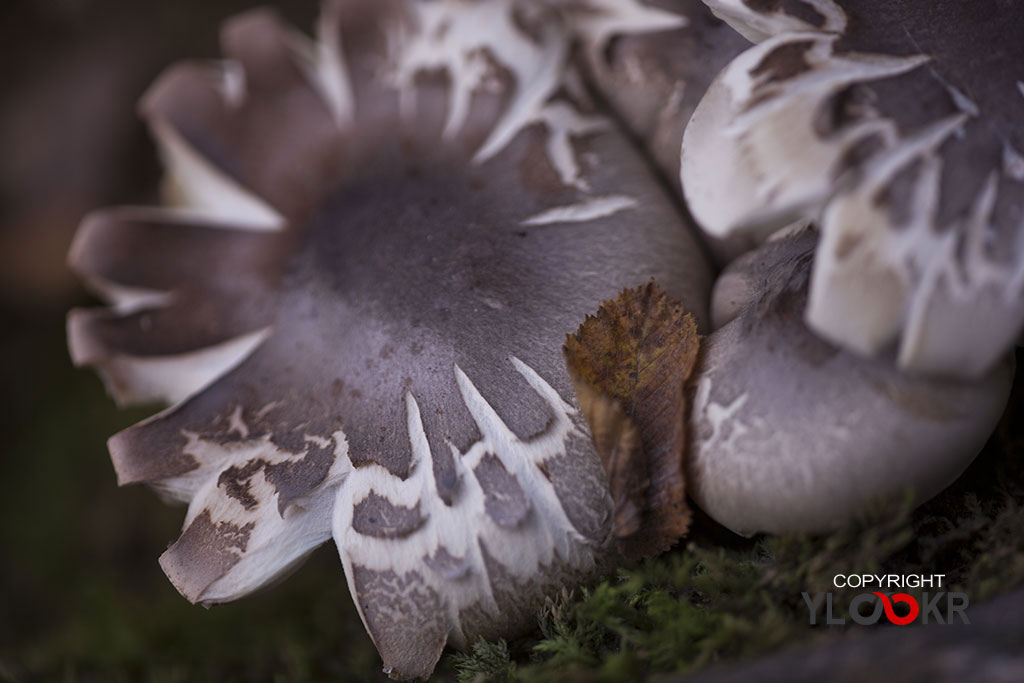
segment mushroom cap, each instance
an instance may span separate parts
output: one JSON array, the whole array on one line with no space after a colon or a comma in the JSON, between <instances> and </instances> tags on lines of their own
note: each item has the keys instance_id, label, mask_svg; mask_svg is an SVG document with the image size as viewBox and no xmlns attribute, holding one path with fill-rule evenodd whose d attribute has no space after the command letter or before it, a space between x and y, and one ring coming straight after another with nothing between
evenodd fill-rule
<instances>
[{"instance_id":1,"label":"mushroom cap","mask_svg":"<svg viewBox=\"0 0 1024 683\"><path fill-rule=\"evenodd\" d=\"M729 24L748 41L756 43L780 33L814 30L826 32L840 32L845 29L847 18L841 7L832 0L779 0L759 3L755 0L703 0L713 14Z\"/></svg>"},{"instance_id":2,"label":"mushroom cap","mask_svg":"<svg viewBox=\"0 0 1024 683\"><path fill-rule=\"evenodd\" d=\"M662 5L671 13L661 12L676 19L675 23L651 21L655 30L618 36L605 50L584 50L587 79L641 144L667 184L681 200L684 191L680 184L680 147L686 125L712 80L730 61L748 47L749 43L728 25L715 17L700 0L675 0ZM744 234L726 239L706 236L709 249L716 260L724 264L758 244ZM591 42L592 30L586 22L578 20L574 24L586 46Z\"/></svg>"},{"instance_id":3,"label":"mushroom cap","mask_svg":"<svg viewBox=\"0 0 1024 683\"><path fill-rule=\"evenodd\" d=\"M96 367L119 402L170 401L173 406L111 438L109 445L120 484L145 483L189 505L183 533L160 559L165 572L188 600L210 604L238 598L271 581L333 535L359 612L394 678L429 676L446 642L459 646L529 627L546 594L597 571L611 554L608 484L579 410L560 352L566 334L619 290L653 279L704 322L710 272L694 236L628 141L594 109L568 63L572 32L545 7L503 0L487 3L326 3L316 42L305 39L264 10L228 21L222 36L226 62L175 66L152 87L140 106L167 164L170 207L102 210L84 221L70 255L71 265L112 307L72 311L67 325L74 362Z\"/></svg>"},{"instance_id":4,"label":"mushroom cap","mask_svg":"<svg viewBox=\"0 0 1024 683\"><path fill-rule=\"evenodd\" d=\"M687 465L688 494L713 518L738 533L828 530L855 515L873 501L897 498L911 491L917 504L923 502L952 482L979 452L999 419L1008 398L1013 374L1012 356L1005 356L984 378L969 381L914 377L900 371L890 358L862 358L823 340L806 327L802 319L817 234L810 230L770 242L746 258L740 269L754 295L744 303L741 313L707 338L698 361L689 422L690 450Z\"/></svg>"},{"instance_id":5,"label":"mushroom cap","mask_svg":"<svg viewBox=\"0 0 1024 683\"><path fill-rule=\"evenodd\" d=\"M721 16L761 42L734 59L709 88L687 127L682 146L681 179L690 211L705 230L722 239L739 233L758 238L799 217L818 221L821 233L806 315L808 326L827 339L859 354L877 355L898 344L897 363L905 370L954 377L982 378L999 362L1024 325L1024 162L1024 134L1016 123L1024 114L1024 86L1012 66L1024 60L1024 45L1016 38L1024 27L1024 8L996 3L919 2L886 4L847 0L838 5L822 0L766 5L720 0L708 3ZM817 26L800 17L810 8L821 20Z\"/></svg>"},{"instance_id":6,"label":"mushroom cap","mask_svg":"<svg viewBox=\"0 0 1024 683\"><path fill-rule=\"evenodd\" d=\"M167 207L105 209L84 220L70 256L71 265L110 307L72 311L67 324L73 361L96 368L120 403L167 401L172 406L111 438L109 446L120 483L145 483L189 505L182 534L160 559L165 572L187 599L208 604L240 598L291 569L317 545L333 536L360 615L393 678L429 676L446 644L465 646L480 637L506 637L529 625L548 594L593 575L614 558L608 483L562 360L562 341L599 303L652 278L706 326L710 272L700 246L631 143L592 102L573 61L573 44L582 46L591 77L665 170L679 163L657 141L682 137L681 119L706 73L683 58L711 34L695 28L679 52L668 49L682 20L636 2L327 2L313 42L262 10L246 14L225 25L223 63L174 66L156 83L140 105L167 166ZM900 374L890 359L860 359L821 340L802 323L816 232L779 239L738 266L737 317L712 335L702 358L691 417L693 497L715 518L739 532L826 527L854 513L864 502L914 486L925 497L955 477L992 427L1009 387L1003 365L975 383L919 379ZM822 14L800 18L805 45L792 52L829 59L835 41ZM647 55L654 77L625 90L633 55ZM738 41L731 39L705 58L726 61ZM663 113L658 93L677 93L683 79L690 83Z\"/></svg>"}]
</instances>

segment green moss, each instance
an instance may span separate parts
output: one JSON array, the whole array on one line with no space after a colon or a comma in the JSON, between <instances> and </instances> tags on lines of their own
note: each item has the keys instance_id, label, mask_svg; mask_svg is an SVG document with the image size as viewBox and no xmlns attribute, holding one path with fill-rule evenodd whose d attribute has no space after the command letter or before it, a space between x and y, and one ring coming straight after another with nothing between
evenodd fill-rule
<instances>
[{"instance_id":1,"label":"green moss","mask_svg":"<svg viewBox=\"0 0 1024 683\"><path fill-rule=\"evenodd\" d=\"M516 676L517 665L511 661L507 642L503 639L493 643L485 640L481 640L474 644L471 653L458 653L452 656L452 663L458 674L458 681L468 683L481 680L496 681L506 681L513 680Z\"/></svg>"}]
</instances>

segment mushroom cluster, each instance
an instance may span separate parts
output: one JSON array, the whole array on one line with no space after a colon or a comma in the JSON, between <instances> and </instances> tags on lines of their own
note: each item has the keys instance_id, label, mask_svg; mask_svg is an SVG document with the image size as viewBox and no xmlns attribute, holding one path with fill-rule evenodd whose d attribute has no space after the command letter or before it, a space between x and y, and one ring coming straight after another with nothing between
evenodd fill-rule
<instances>
[{"instance_id":1,"label":"mushroom cluster","mask_svg":"<svg viewBox=\"0 0 1024 683\"><path fill-rule=\"evenodd\" d=\"M1012 368L1005 354L1021 324L1022 259L999 261L990 241L1021 239L1005 222L1021 216L1009 189L1016 149L1003 112L983 126L976 113L1004 102L995 88L977 96L940 71L909 81L925 97L908 124L895 118L909 86L883 79L911 77L926 62L828 0L780 3L679 0L664 10L636 0L327 0L312 40L260 9L230 20L221 35L225 61L174 66L145 95L141 107L166 166L165 206L103 209L84 220L69 256L72 267L110 306L70 312L68 342L75 364L95 367L118 403L166 402L170 407L111 438L109 447L120 484L144 483L189 506L183 530L159 562L184 597L204 605L233 600L264 586L333 537L354 601L390 675L403 680L429 676L444 649L529 628L546 595L601 572L617 561L609 483L562 358L562 343L604 300L652 279L693 315L706 339L690 386L688 492L713 518L742 534L837 525L871 499L914 489L923 501L953 480L980 449L1007 399ZM976 101L974 113L936 115L932 80L960 106ZM982 169L981 155L1003 139L1004 175ZM949 180L940 173L946 154L972 163ZM998 330L977 343L966 334L998 317ZM712 293L713 260L732 260ZM705 245L680 202L711 237ZM968 308L959 285L983 300Z\"/></svg>"}]
</instances>

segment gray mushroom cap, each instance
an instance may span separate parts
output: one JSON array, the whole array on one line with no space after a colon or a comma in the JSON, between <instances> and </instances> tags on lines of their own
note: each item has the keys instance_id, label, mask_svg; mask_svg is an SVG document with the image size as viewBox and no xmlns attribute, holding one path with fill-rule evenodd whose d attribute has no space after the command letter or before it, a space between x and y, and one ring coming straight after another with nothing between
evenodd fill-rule
<instances>
[{"instance_id":1,"label":"gray mushroom cap","mask_svg":"<svg viewBox=\"0 0 1024 683\"><path fill-rule=\"evenodd\" d=\"M619 36L603 50L584 49L586 72L589 81L608 103L642 145L646 153L656 166L664 182L682 199L683 189L680 184L680 147L686 125L715 76L750 44L726 23L715 17L700 0L673 0L659 4L675 18L675 22L663 21L654 30ZM716 260L723 264L756 246L757 241L743 234L720 239L712 235L705 235L705 241ZM590 46L596 36L593 28L585 21L577 19L574 23L584 46Z\"/></svg>"},{"instance_id":2,"label":"gray mushroom cap","mask_svg":"<svg viewBox=\"0 0 1024 683\"><path fill-rule=\"evenodd\" d=\"M736 281L745 284L733 289L741 313L707 338L698 363L689 420L690 450L687 466L689 494L712 518L738 533L826 530L850 518L874 501L897 498L911 491L917 503L925 501L952 482L976 456L994 428L1008 399L1013 373L1012 356L1004 357L983 379L969 381L922 378L902 373L889 358L863 358L824 341L805 326L803 316L817 235L809 230L770 242L738 261L733 269Z\"/></svg>"},{"instance_id":3,"label":"gray mushroom cap","mask_svg":"<svg viewBox=\"0 0 1024 683\"><path fill-rule=\"evenodd\" d=\"M1024 84L1014 66L1024 61L1024 46L1018 38L1024 28L1024 9L1018 4L937 2L897 3L815 0L765 4L731 0L708 0L713 10L747 35L762 41L736 58L718 76L695 111L682 141L681 179L690 211L706 231L719 238L741 235L758 238L799 217L817 221L821 232L805 317L816 333L855 353L878 356L896 343L898 365L906 370L955 377L983 377L998 363L1024 326L1024 156L1024 136L1018 123L1024 115Z\"/></svg>"},{"instance_id":4,"label":"gray mushroom cap","mask_svg":"<svg viewBox=\"0 0 1024 683\"><path fill-rule=\"evenodd\" d=\"M327 3L316 41L307 41L264 10L229 21L222 40L227 62L173 67L147 94L141 107L165 158L171 207L99 211L84 222L71 252L71 265L112 307L72 311L67 325L74 362L96 367L120 402L170 401L173 406L111 438L109 445L120 484L145 483L189 505L183 533L160 559L165 572L188 600L209 604L235 599L271 581L333 535L360 615L395 678L429 676L446 642L459 645L529 627L546 594L598 570L611 553L608 486L562 361L562 341L587 315L624 288L653 279L704 322L710 274L697 242L627 140L593 109L567 62L572 36L558 17L529 4L501 3Z\"/></svg>"}]
</instances>

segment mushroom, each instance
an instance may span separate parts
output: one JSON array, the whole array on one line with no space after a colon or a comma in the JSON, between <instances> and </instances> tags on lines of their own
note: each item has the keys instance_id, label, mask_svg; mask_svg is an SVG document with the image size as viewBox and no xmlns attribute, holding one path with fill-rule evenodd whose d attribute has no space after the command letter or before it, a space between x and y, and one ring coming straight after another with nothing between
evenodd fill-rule
<instances>
[{"instance_id":1,"label":"mushroom","mask_svg":"<svg viewBox=\"0 0 1024 683\"><path fill-rule=\"evenodd\" d=\"M821 269L822 248L811 265L817 238L807 230L821 203L845 185L827 172L828 160L847 153L851 164L864 152L863 139L880 128L877 121L858 122L833 115L836 134L812 135L828 117L866 99L844 94L851 85L912 70L922 62L918 57L849 54L798 82L803 53L810 64L818 53L804 45L809 37L828 45L846 28L847 14L830 0L760 3L737 0L709 0L704 4L679 0L671 5L686 21L662 31L622 37L604 51L586 50L587 75L635 135L707 232L713 255L729 264L716 280L711 305L712 333L695 373L698 378L690 418L689 494L716 520L739 532L827 529L848 518L873 498L893 497L911 486L921 503L951 481L978 452L1005 403L1009 374L1004 351L1008 337L961 340L965 352L986 356L992 343L999 347L997 359L975 382L948 382L903 376L906 361L881 348L875 360L863 360L839 350L849 345L842 339L821 339L793 316L792 301L806 302L807 268ZM882 304L862 295L851 280L845 326L856 326ZM944 406L956 406L956 418L941 424L925 415L950 413ZM870 282L872 270L865 268L851 276ZM939 331L928 345L943 344L949 333ZM748 50L742 37L765 42ZM779 303L781 287L797 292ZM844 96L834 103L822 94L838 92ZM732 92L742 86L746 88L742 103ZM746 251L767 239L772 240L761 250ZM996 325L1016 326L1011 315ZM733 34L712 12L738 31ZM955 307L945 321L957 320ZM874 30L866 20L860 30ZM790 262L801 257L799 270Z\"/></svg>"},{"instance_id":2,"label":"mushroom","mask_svg":"<svg viewBox=\"0 0 1024 683\"><path fill-rule=\"evenodd\" d=\"M863 0L802 0L792 3L755 3L742 0L707 0L711 9L751 39L762 41L735 58L714 80L690 120L682 144L681 179L690 211L705 230L718 238L760 238L797 218L817 221L822 237L815 257L806 314L808 326L823 337L861 355L881 356L895 346L897 366L908 371L951 377L982 378L997 366L1024 326L1024 134L1016 123L1024 117L1024 82L1013 67L1024 59L1024 48L1017 37L1024 28L1024 7L987 2L970 4L911 2L881 5Z\"/></svg>"},{"instance_id":3,"label":"mushroom","mask_svg":"<svg viewBox=\"0 0 1024 683\"><path fill-rule=\"evenodd\" d=\"M480 637L507 637L528 626L547 594L580 582L615 562L609 485L561 358L562 341L604 300L652 277L706 328L711 271L687 222L624 134L591 101L571 54L574 41L582 46L594 79L613 36L628 47L631 33L679 26L680 20L636 2L392 2L325 3L315 42L301 36L264 10L229 21L222 36L226 62L173 67L146 95L141 106L167 166L167 206L102 210L84 220L69 257L72 266L111 306L69 314L69 345L75 364L95 367L120 403L166 401L172 406L111 438L109 447L120 484L144 483L189 506L182 534L160 559L164 571L187 599L208 605L248 594L296 566L310 550L333 536L359 613L393 678L428 677L446 644L463 647ZM964 467L990 429L1008 388L1005 367L974 383L904 377L889 360L861 360L818 339L801 322L814 233L783 237L737 265L736 318L711 335L698 367L691 414L693 497L715 517L738 532L833 525L870 499L914 486L928 496Z\"/></svg>"},{"instance_id":4,"label":"mushroom","mask_svg":"<svg viewBox=\"0 0 1024 683\"><path fill-rule=\"evenodd\" d=\"M560 19L542 6L504 0L486 3L327 3L314 42L303 38L264 10L228 21L222 39L226 62L174 66L145 95L141 108L166 163L168 207L101 210L84 220L70 254L71 265L111 306L71 312L67 327L75 364L95 367L120 403L167 401L172 406L111 438L109 447L120 484L144 483L189 506L183 531L159 561L174 585L191 601L210 605L242 597L294 567L315 547L333 536L359 613L393 678L429 676L447 642L458 647L530 626L546 595L601 570L612 554L608 485L561 357L564 335L624 287L654 279L703 324L711 277L696 240L626 138L595 111L567 59L572 36Z\"/></svg>"},{"instance_id":5,"label":"mushroom","mask_svg":"<svg viewBox=\"0 0 1024 683\"><path fill-rule=\"evenodd\" d=\"M914 377L898 370L892 358L863 358L818 337L802 320L818 235L814 230L806 229L769 242L730 265L719 281L729 278L735 316L707 338L695 371L688 431L691 440L687 469L688 494L714 519L738 533L827 530L851 518L871 502L897 498L910 490L916 503L923 503L951 483L971 462L994 429L1008 400L1013 374L1013 356L1007 356L982 379L966 380Z\"/></svg>"},{"instance_id":6,"label":"mushroom","mask_svg":"<svg viewBox=\"0 0 1024 683\"><path fill-rule=\"evenodd\" d=\"M716 17L698 0L675 0L663 5L668 9L647 17L646 23L651 30L635 34L617 35L605 50L595 48L607 34L609 22L599 13L572 17L573 25L582 45L586 76L634 136L639 139L667 185L682 199L683 193L680 183L680 147L686 125L715 75L748 46L748 42L728 25ZM724 263L756 246L755 241L743 235L723 240L708 235L707 243L717 261Z\"/></svg>"}]
</instances>

